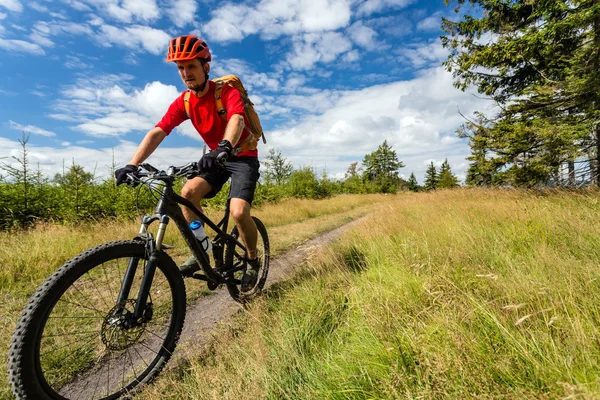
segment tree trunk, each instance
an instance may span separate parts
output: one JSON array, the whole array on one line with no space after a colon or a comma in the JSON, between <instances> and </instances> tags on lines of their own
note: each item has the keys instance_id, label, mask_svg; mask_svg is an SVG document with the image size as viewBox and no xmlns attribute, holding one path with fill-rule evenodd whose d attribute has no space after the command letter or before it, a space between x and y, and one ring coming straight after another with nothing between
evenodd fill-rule
<instances>
[{"instance_id":1,"label":"tree trunk","mask_svg":"<svg viewBox=\"0 0 600 400\"><path fill-rule=\"evenodd\" d=\"M568 185L572 187L574 187L576 183L575 180L575 163L573 160L569 160L571 161L568 161Z\"/></svg>"},{"instance_id":2,"label":"tree trunk","mask_svg":"<svg viewBox=\"0 0 600 400\"><path fill-rule=\"evenodd\" d=\"M595 127L596 150L594 165L596 167L591 170L592 175L591 179L593 184L594 183L600 187L600 158L599 160L600 154L600 124L596 124Z\"/></svg>"}]
</instances>

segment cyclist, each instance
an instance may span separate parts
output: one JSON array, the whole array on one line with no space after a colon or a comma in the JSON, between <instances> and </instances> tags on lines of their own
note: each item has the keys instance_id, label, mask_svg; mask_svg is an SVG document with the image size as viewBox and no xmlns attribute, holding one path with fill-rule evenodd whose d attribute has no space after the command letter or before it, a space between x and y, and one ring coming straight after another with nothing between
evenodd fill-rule
<instances>
[{"instance_id":1,"label":"cyclist","mask_svg":"<svg viewBox=\"0 0 600 400\"><path fill-rule=\"evenodd\" d=\"M198 163L199 169L198 175L188 180L182 190L182 196L198 206L203 198L213 198L231 176L230 210L247 250L247 267L242 278L241 291L248 291L256 284L260 262L257 256L256 246L257 240L257 228L250 215L250 211L259 174L258 150L243 150L239 146L252 133L246 128L249 124L244 112L244 105L239 91L228 85L223 86L221 98L227 113L227 123L222 119L217 111L215 96L215 83L209 80L211 55L207 42L193 35L185 35L170 40L166 61L176 63L180 77L190 93L187 106L185 97L186 91L174 100L160 121L146 134L129 163L125 167L115 171L117 184L125 183L128 173L136 173L139 164L149 157L172 130L188 118L211 151L202 156ZM201 269L193 255L179 269L186 275ZM186 207L181 210L189 223L198 218ZM223 167L219 162L223 157L226 161Z\"/></svg>"}]
</instances>

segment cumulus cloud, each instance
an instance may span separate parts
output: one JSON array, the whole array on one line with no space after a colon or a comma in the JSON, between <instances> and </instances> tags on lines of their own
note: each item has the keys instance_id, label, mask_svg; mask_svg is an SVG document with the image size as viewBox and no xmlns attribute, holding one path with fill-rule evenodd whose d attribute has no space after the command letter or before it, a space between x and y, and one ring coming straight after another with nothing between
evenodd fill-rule
<instances>
[{"instance_id":1,"label":"cumulus cloud","mask_svg":"<svg viewBox=\"0 0 600 400\"><path fill-rule=\"evenodd\" d=\"M55 103L52 108L56 111L48 116L56 120L75 123L72 129L92 137L121 137L132 132L144 132L150 130L162 117L170 105L180 93L175 87L158 82L149 83L142 88L131 88L128 83L133 77L126 75L106 75L98 77L81 77L75 84L65 88L61 92L62 98ZM187 120L177 130L182 134L200 140L199 136Z\"/></svg>"},{"instance_id":2,"label":"cumulus cloud","mask_svg":"<svg viewBox=\"0 0 600 400\"><path fill-rule=\"evenodd\" d=\"M349 166L348 159L361 160L364 155L373 151L385 140L396 149L399 158L408 166L402 171L407 173L414 172L418 177L423 176L426 168L425 159L443 160L447 157L457 172L458 164L464 164L468 151L467 146L455 136L455 130L464 122L458 111L459 104L461 112L468 115L477 109L482 109L485 103L471 95L461 92L453 87L451 74L440 67L424 71L417 79L375 86L355 91L338 91L308 96L289 96L281 103L295 107L312 104L322 107L322 111L305 117L300 123L268 133L269 145L280 149L294 164L324 168L331 172L340 172Z\"/></svg>"},{"instance_id":3,"label":"cumulus cloud","mask_svg":"<svg viewBox=\"0 0 600 400\"><path fill-rule=\"evenodd\" d=\"M326 32L322 34L313 33L305 34L300 37L294 39L293 48L292 52L287 55L286 60L288 66L295 70L306 70L311 69L316 63L330 63L336 60L338 56L352 49L352 42L339 32Z\"/></svg>"},{"instance_id":4,"label":"cumulus cloud","mask_svg":"<svg viewBox=\"0 0 600 400\"><path fill-rule=\"evenodd\" d=\"M23 8L22 4L17 0L0 0L0 6L4 7L10 11L17 12L22 12Z\"/></svg>"},{"instance_id":5,"label":"cumulus cloud","mask_svg":"<svg viewBox=\"0 0 600 400\"><path fill-rule=\"evenodd\" d=\"M177 27L182 28L191 23L192 23L197 16L197 5L196 0L169 0L164 7L164 12L169 18Z\"/></svg>"},{"instance_id":6,"label":"cumulus cloud","mask_svg":"<svg viewBox=\"0 0 600 400\"><path fill-rule=\"evenodd\" d=\"M54 132L48 131L38 127L31 125L22 125L11 120L9 120L8 125L10 129L21 131L26 133L30 133L36 135L40 135L42 136L53 137L57 135Z\"/></svg>"},{"instance_id":7,"label":"cumulus cloud","mask_svg":"<svg viewBox=\"0 0 600 400\"><path fill-rule=\"evenodd\" d=\"M348 25L351 15L351 5L349 0L261 0L254 8L246 5L228 3L216 9L211 12L211 20L203 26L203 31L208 33L210 39L218 42L239 41L250 34L259 34L266 39L274 39L283 35L294 35L305 32L320 32L339 29Z\"/></svg>"},{"instance_id":8,"label":"cumulus cloud","mask_svg":"<svg viewBox=\"0 0 600 400\"><path fill-rule=\"evenodd\" d=\"M364 25L362 21L357 21L346 30L352 40L357 44L362 47L369 49L376 49L379 45L377 38L378 34L375 30L369 27Z\"/></svg>"},{"instance_id":9,"label":"cumulus cloud","mask_svg":"<svg viewBox=\"0 0 600 400\"><path fill-rule=\"evenodd\" d=\"M170 39L170 35L161 30L155 29L147 26L135 25L127 27L123 29L114 26L106 25L101 26L98 41L106 45L111 45L115 44L121 47L127 47L136 50L142 48L154 55L158 55L163 53Z\"/></svg>"}]
</instances>

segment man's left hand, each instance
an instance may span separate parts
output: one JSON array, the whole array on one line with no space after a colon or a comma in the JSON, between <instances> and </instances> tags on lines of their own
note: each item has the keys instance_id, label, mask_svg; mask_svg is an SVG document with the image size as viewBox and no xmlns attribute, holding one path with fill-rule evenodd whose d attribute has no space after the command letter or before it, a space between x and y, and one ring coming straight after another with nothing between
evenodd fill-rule
<instances>
[{"instance_id":1,"label":"man's left hand","mask_svg":"<svg viewBox=\"0 0 600 400\"><path fill-rule=\"evenodd\" d=\"M200 160L198 164L200 169L206 171L213 170L224 165L228 158L231 154L233 149L231 143L225 140L220 142L219 143L219 147L216 149L204 155Z\"/></svg>"}]
</instances>

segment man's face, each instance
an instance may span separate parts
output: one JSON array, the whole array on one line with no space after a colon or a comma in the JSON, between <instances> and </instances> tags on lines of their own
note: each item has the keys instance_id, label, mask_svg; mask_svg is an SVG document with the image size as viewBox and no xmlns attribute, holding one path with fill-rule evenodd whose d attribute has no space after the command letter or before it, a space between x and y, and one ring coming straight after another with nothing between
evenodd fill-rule
<instances>
[{"instance_id":1,"label":"man's face","mask_svg":"<svg viewBox=\"0 0 600 400\"><path fill-rule=\"evenodd\" d=\"M187 87L192 90L198 91L201 86L205 80L205 68L199 59L194 59L192 60L178 61L176 62L178 69L179 74L182 80Z\"/></svg>"}]
</instances>

